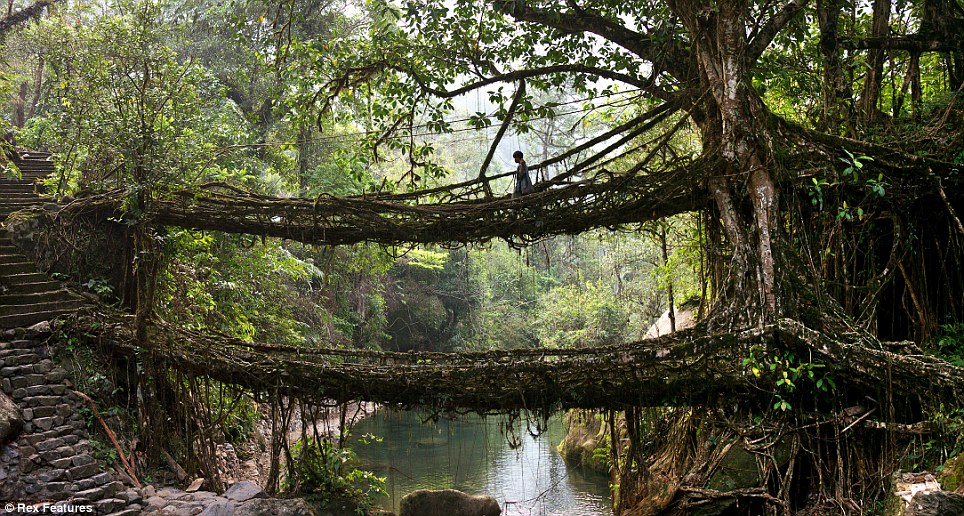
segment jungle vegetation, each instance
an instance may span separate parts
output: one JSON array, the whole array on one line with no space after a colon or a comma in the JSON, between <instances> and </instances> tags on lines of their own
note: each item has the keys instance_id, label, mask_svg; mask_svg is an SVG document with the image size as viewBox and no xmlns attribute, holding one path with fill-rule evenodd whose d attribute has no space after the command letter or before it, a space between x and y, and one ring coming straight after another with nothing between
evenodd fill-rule
<instances>
[{"instance_id":1,"label":"jungle vegetation","mask_svg":"<svg viewBox=\"0 0 964 516\"><path fill-rule=\"evenodd\" d=\"M964 5L958 0L788 0L554 1L123 0L103 3L12 2L0 26L4 49L4 126L19 146L53 150L59 171L46 185L50 194L67 201L110 195L136 257L123 283L103 271L72 270L76 282L137 314L139 342L152 319L247 341L372 350L472 351L507 348L583 348L637 341L663 312L697 300L700 332L731 333L793 319L838 341L874 349L943 356L952 375L964 355L964 226L961 222L964 155ZM611 465L619 511L678 510L726 496L704 490L720 461L709 441L762 441L759 484L740 494L765 511L871 511L884 500L891 471L937 466L963 450L959 438L964 416L954 396L930 394L927 381L884 380L875 398L837 388L834 366L790 349L776 355L752 348L732 365L768 388L745 404L722 400L687 401L708 411L633 406L608 418L613 433L624 432L630 445L615 448ZM640 217L573 234L529 235L466 243L455 228L425 244L412 233L341 246L263 236L297 199L324 200L346 196L403 194L467 184L482 202L505 197L515 148L522 149L545 192L602 177L660 184L675 195ZM160 224L164 201L214 184L275 199L262 218L238 232L223 223L238 213L189 212L175 224ZM869 404L878 426L859 429L860 439L841 439L844 409ZM146 362L142 371L167 378L157 393L186 389L184 380ZM203 470L207 451L187 445L178 452ZM282 486L276 463L272 483Z\"/></svg>"}]
</instances>

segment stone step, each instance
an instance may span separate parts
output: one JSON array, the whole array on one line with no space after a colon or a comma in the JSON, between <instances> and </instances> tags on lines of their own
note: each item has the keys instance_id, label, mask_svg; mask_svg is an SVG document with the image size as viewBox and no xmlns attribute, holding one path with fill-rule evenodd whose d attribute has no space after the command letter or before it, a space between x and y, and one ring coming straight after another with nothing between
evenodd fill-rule
<instances>
[{"instance_id":1,"label":"stone step","mask_svg":"<svg viewBox=\"0 0 964 516\"><path fill-rule=\"evenodd\" d=\"M25 206L11 207L4 207L0 206L0 213L3 213L3 219L7 218L13 213L33 208L35 206L29 205L23 205Z\"/></svg>"},{"instance_id":2,"label":"stone step","mask_svg":"<svg viewBox=\"0 0 964 516\"><path fill-rule=\"evenodd\" d=\"M31 165L38 166L43 165L53 167L55 162L46 159L40 158L36 159L25 159L15 160L15 164L19 167L26 165Z\"/></svg>"},{"instance_id":3,"label":"stone step","mask_svg":"<svg viewBox=\"0 0 964 516\"><path fill-rule=\"evenodd\" d=\"M22 181L35 182L39 180L45 179L53 173L52 170L36 168L38 169L28 168L19 170L19 174L9 174L3 171L0 171L0 176L9 181Z\"/></svg>"},{"instance_id":4,"label":"stone step","mask_svg":"<svg viewBox=\"0 0 964 516\"><path fill-rule=\"evenodd\" d=\"M33 202L5 203L0 203L0 211L8 215L14 212L29 209L37 206L41 206L43 204L38 200Z\"/></svg>"},{"instance_id":5,"label":"stone step","mask_svg":"<svg viewBox=\"0 0 964 516\"><path fill-rule=\"evenodd\" d=\"M0 264L7 264L20 263L28 261L26 257L19 253L0 253Z\"/></svg>"},{"instance_id":6,"label":"stone step","mask_svg":"<svg viewBox=\"0 0 964 516\"><path fill-rule=\"evenodd\" d=\"M15 182L21 182L25 181L30 182L35 182L39 180L44 179L53 172L45 169L33 169L19 170L18 174L7 173L7 171L0 169L0 176L4 181Z\"/></svg>"},{"instance_id":7,"label":"stone step","mask_svg":"<svg viewBox=\"0 0 964 516\"><path fill-rule=\"evenodd\" d=\"M14 315L0 316L0 328L9 328L28 327L40 322L50 320L60 316L74 313L76 308L51 311L38 312Z\"/></svg>"},{"instance_id":8,"label":"stone step","mask_svg":"<svg viewBox=\"0 0 964 516\"><path fill-rule=\"evenodd\" d=\"M0 305L0 317L45 312L61 312L78 308L83 305L83 300L77 299L61 300L24 304Z\"/></svg>"},{"instance_id":9,"label":"stone step","mask_svg":"<svg viewBox=\"0 0 964 516\"><path fill-rule=\"evenodd\" d=\"M0 277L4 277L8 275L23 273L36 272L36 266L33 262L21 261L23 262L9 263L0 263Z\"/></svg>"},{"instance_id":10,"label":"stone step","mask_svg":"<svg viewBox=\"0 0 964 516\"><path fill-rule=\"evenodd\" d=\"M35 191L31 185L28 189L22 189L18 191L10 191L6 192L0 191L0 201L8 201L20 198L24 198L28 199L37 197L41 192L36 190Z\"/></svg>"},{"instance_id":11,"label":"stone step","mask_svg":"<svg viewBox=\"0 0 964 516\"><path fill-rule=\"evenodd\" d=\"M15 175L0 171L0 177L7 181L14 182L27 182L34 183L45 179L53 173L53 170L39 169L21 169L18 174Z\"/></svg>"},{"instance_id":12,"label":"stone step","mask_svg":"<svg viewBox=\"0 0 964 516\"><path fill-rule=\"evenodd\" d=\"M10 274L8 275L0 276L0 283L9 288L12 288L20 285L50 281L50 278L44 274L35 270L24 273Z\"/></svg>"},{"instance_id":13,"label":"stone step","mask_svg":"<svg viewBox=\"0 0 964 516\"><path fill-rule=\"evenodd\" d=\"M11 197L23 197L27 195L36 195L40 193L40 191L35 189L34 185L31 182L30 184L12 185L4 185L0 184L0 200L5 200Z\"/></svg>"},{"instance_id":14,"label":"stone step","mask_svg":"<svg viewBox=\"0 0 964 516\"><path fill-rule=\"evenodd\" d=\"M46 175L54 171L54 167L52 165L40 165L33 163L23 164L18 165L18 170L21 175L36 174ZM6 169L0 169L0 173L6 175Z\"/></svg>"},{"instance_id":15,"label":"stone step","mask_svg":"<svg viewBox=\"0 0 964 516\"><path fill-rule=\"evenodd\" d=\"M8 282L6 277L0 281L3 285L2 291L4 296L9 295L26 295L37 294L54 291L62 289L62 283L58 281L50 280L43 273L36 273L17 276L30 276L35 281L23 281L19 283Z\"/></svg>"},{"instance_id":16,"label":"stone step","mask_svg":"<svg viewBox=\"0 0 964 516\"><path fill-rule=\"evenodd\" d=\"M38 182L40 176L36 174L25 175L18 178L14 178L8 177L0 171L0 185L5 185L34 184Z\"/></svg>"},{"instance_id":17,"label":"stone step","mask_svg":"<svg viewBox=\"0 0 964 516\"><path fill-rule=\"evenodd\" d=\"M0 328L12 329L13 328L26 328L34 325L40 322L48 321L60 316L71 314L75 310L66 310L57 312L46 312L6 316L0 316Z\"/></svg>"},{"instance_id":18,"label":"stone step","mask_svg":"<svg viewBox=\"0 0 964 516\"><path fill-rule=\"evenodd\" d=\"M0 198L0 209L11 211L17 211L31 207L33 205L42 203L39 197L35 197L32 199L19 199L15 201L7 201L6 199Z\"/></svg>"},{"instance_id":19,"label":"stone step","mask_svg":"<svg viewBox=\"0 0 964 516\"><path fill-rule=\"evenodd\" d=\"M19 203L34 203L39 201L40 199L39 195L35 194L30 194L19 192L15 195L9 195L0 197L0 204L4 204L15 205Z\"/></svg>"},{"instance_id":20,"label":"stone step","mask_svg":"<svg viewBox=\"0 0 964 516\"><path fill-rule=\"evenodd\" d=\"M47 158L51 156L51 152L44 150L29 149L29 150L22 149L17 151L17 157L14 159L19 159L21 160L33 158L36 159L42 159Z\"/></svg>"},{"instance_id":21,"label":"stone step","mask_svg":"<svg viewBox=\"0 0 964 516\"><path fill-rule=\"evenodd\" d=\"M28 209L34 207L31 205L26 205L24 206L18 207L14 209L8 208L0 207L0 221L2 221L8 217L12 214L23 210Z\"/></svg>"},{"instance_id":22,"label":"stone step","mask_svg":"<svg viewBox=\"0 0 964 516\"><path fill-rule=\"evenodd\" d=\"M42 206L42 204L38 202L33 203L27 203L15 205L7 206L0 204L0 212L5 213L5 216L9 216L12 213L31 209Z\"/></svg>"},{"instance_id":23,"label":"stone step","mask_svg":"<svg viewBox=\"0 0 964 516\"><path fill-rule=\"evenodd\" d=\"M26 168L46 168L53 169L55 164L52 161L38 160L22 160L15 163L17 167L21 169Z\"/></svg>"},{"instance_id":24,"label":"stone step","mask_svg":"<svg viewBox=\"0 0 964 516\"><path fill-rule=\"evenodd\" d=\"M48 302L67 301L72 301L77 300L70 292L62 288L55 289L38 292L28 293L8 293L0 294L0 306L28 305Z\"/></svg>"},{"instance_id":25,"label":"stone step","mask_svg":"<svg viewBox=\"0 0 964 516\"><path fill-rule=\"evenodd\" d=\"M0 182L0 195L8 192L34 192L34 183L30 182L16 181L18 182Z\"/></svg>"}]
</instances>

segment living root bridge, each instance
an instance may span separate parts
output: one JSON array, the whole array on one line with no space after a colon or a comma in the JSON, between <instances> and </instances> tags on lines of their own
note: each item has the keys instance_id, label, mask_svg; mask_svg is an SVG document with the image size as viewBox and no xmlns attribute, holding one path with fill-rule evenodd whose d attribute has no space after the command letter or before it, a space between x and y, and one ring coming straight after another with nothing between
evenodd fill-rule
<instances>
[{"instance_id":1,"label":"living root bridge","mask_svg":"<svg viewBox=\"0 0 964 516\"><path fill-rule=\"evenodd\" d=\"M148 352L159 362L175 369L264 393L317 396L340 402L367 401L397 406L491 413L524 409L546 413L568 408L621 409L630 406L697 405L737 399L770 401L775 379L757 378L742 364L752 348L773 355L792 349L813 363L825 363L840 390L850 396L875 396L889 385L895 397L919 395L923 388L934 402L958 403L964 390L964 369L931 357L898 355L862 341L840 342L788 319L767 327L716 335L690 330L651 340L587 349L529 349L450 353L412 352L406 353L276 346L184 331L166 323L151 327L146 349L135 348L131 319L104 324L104 315L84 316L73 325L75 331L98 335L103 342L124 353Z\"/></svg>"},{"instance_id":2,"label":"living root bridge","mask_svg":"<svg viewBox=\"0 0 964 516\"><path fill-rule=\"evenodd\" d=\"M485 242L495 238L526 242L553 235L579 233L595 228L611 228L653 220L706 206L707 198L691 186L708 163L688 162L678 169L666 173L614 175L606 172L578 181L562 178L540 184L541 191L521 197L486 198L475 181L407 194L372 194L342 197L323 195L315 199L269 197L253 194L220 183L202 186L198 191L179 191L151 202L146 212L155 224L284 238L306 243L338 245L371 242L392 245L408 244ZM75 201L65 208L67 214L114 215L121 205L123 190Z\"/></svg>"}]
</instances>

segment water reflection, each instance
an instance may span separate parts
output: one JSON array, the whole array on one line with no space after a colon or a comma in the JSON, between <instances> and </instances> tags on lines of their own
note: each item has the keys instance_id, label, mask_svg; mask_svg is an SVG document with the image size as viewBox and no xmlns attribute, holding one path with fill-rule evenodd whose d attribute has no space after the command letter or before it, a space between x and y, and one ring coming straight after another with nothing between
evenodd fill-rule
<instances>
[{"instance_id":1,"label":"water reflection","mask_svg":"<svg viewBox=\"0 0 964 516\"><path fill-rule=\"evenodd\" d=\"M456 420L443 419L436 423L421 423L424 417L416 413L382 410L359 423L354 430L354 435L375 434L382 442L355 445L355 449L364 467L387 479L386 486L389 496L383 503L384 507L397 509L402 496L417 489L438 489L453 488L472 494L490 494L498 500L506 515L545 516L550 515L583 516L612 514L606 476L567 467L555 449L566 430L562 418L551 420L548 431L536 438L526 432L524 424L515 428L521 444L517 449L510 448L501 430L498 418L464 416Z\"/></svg>"}]
</instances>

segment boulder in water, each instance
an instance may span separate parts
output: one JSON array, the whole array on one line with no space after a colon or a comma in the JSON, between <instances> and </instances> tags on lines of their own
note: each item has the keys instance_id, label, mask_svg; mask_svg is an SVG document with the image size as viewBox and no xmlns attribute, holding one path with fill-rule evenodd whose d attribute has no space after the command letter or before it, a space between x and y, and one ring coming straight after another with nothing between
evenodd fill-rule
<instances>
[{"instance_id":1,"label":"boulder in water","mask_svg":"<svg viewBox=\"0 0 964 516\"><path fill-rule=\"evenodd\" d=\"M411 493L402 498L400 506L399 516L498 516L502 512L497 501L492 496L474 496L455 490L450 489L446 490L418 490Z\"/></svg>"}]
</instances>

